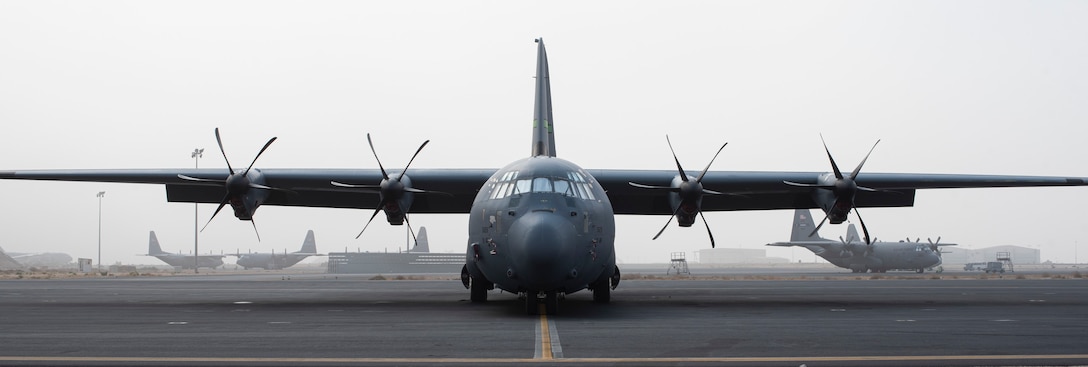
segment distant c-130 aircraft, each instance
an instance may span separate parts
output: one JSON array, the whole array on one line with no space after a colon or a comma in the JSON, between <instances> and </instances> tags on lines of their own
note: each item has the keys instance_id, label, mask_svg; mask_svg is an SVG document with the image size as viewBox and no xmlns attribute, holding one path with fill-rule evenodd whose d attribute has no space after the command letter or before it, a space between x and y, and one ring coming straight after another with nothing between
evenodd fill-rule
<instances>
[{"instance_id":1,"label":"distant c-130 aircraft","mask_svg":"<svg viewBox=\"0 0 1088 367\"><path fill-rule=\"evenodd\" d=\"M891 270L909 270L921 273L927 270L941 265L940 247L957 245L949 243L940 243L940 238L935 242L925 243L917 242L883 242L877 241L867 244L861 241L853 224L849 224L847 238L838 240L821 238L817 232L812 232L815 224L808 209L796 209L794 217L790 241L771 243L767 246L795 246L804 247L836 266L848 269L855 273L863 273L867 272L882 273Z\"/></svg>"}]
</instances>

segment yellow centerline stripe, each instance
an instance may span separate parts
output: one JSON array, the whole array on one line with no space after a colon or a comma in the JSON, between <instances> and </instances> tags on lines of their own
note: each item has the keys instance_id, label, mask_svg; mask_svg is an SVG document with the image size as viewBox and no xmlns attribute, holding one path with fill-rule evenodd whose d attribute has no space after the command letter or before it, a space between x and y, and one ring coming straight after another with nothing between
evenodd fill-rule
<instances>
[{"instance_id":1,"label":"yellow centerline stripe","mask_svg":"<svg viewBox=\"0 0 1088 367\"><path fill-rule=\"evenodd\" d=\"M1058 354L1054 355L962 355L908 356L868 356L774 357L684 357L638 358L629 357L615 358L572 358L552 359L551 362L572 363L721 363L784 362L889 361L943 361L966 360L1030 360L1071 359L1088 360L1088 354ZM526 363L538 362L542 359L522 358L296 358L246 357L56 357L34 356L0 356L0 362L196 362L219 363L403 363Z\"/></svg>"},{"instance_id":2,"label":"yellow centerline stripe","mask_svg":"<svg viewBox=\"0 0 1088 367\"><path fill-rule=\"evenodd\" d=\"M538 313L540 314L541 342L542 353L541 358L543 360L553 360L553 355L551 345L550 331L548 325L546 313L546 306L542 303L538 308Z\"/></svg>"}]
</instances>

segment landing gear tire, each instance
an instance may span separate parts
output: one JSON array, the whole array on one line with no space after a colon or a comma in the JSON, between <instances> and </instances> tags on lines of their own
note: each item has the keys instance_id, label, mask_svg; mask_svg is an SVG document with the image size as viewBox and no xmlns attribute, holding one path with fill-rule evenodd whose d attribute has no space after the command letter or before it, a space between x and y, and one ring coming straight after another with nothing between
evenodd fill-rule
<instances>
[{"instance_id":1,"label":"landing gear tire","mask_svg":"<svg viewBox=\"0 0 1088 367\"><path fill-rule=\"evenodd\" d=\"M558 293L554 291L546 292L545 303L545 310L548 315L554 315L558 313Z\"/></svg>"},{"instance_id":2,"label":"landing gear tire","mask_svg":"<svg viewBox=\"0 0 1088 367\"><path fill-rule=\"evenodd\" d=\"M488 291L493 287L489 282L485 282L478 279L472 278L470 285L470 298L471 302L476 303L482 303L487 301Z\"/></svg>"},{"instance_id":3,"label":"landing gear tire","mask_svg":"<svg viewBox=\"0 0 1088 367\"><path fill-rule=\"evenodd\" d=\"M539 314L539 309L538 307L539 303L539 299L537 293L531 293L527 292L525 296L525 300L526 312L529 315L535 315Z\"/></svg>"},{"instance_id":4,"label":"landing gear tire","mask_svg":"<svg viewBox=\"0 0 1088 367\"><path fill-rule=\"evenodd\" d=\"M608 282L607 278L603 280L596 282L593 286L592 293L593 291L593 301L597 303L610 303L610 292L611 288Z\"/></svg>"}]
</instances>

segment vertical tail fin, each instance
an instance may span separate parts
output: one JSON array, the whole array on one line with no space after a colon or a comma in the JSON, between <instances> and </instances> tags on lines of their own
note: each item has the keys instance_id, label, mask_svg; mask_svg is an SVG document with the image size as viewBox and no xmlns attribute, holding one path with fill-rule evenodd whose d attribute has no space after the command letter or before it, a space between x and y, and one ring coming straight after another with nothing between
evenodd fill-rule
<instances>
[{"instance_id":1,"label":"vertical tail fin","mask_svg":"<svg viewBox=\"0 0 1088 367\"><path fill-rule=\"evenodd\" d=\"M826 240L821 238L818 233L813 233L811 229L815 228L815 224L813 220L809 209L796 209L795 212L791 237L791 241L795 242L800 241L815 241Z\"/></svg>"},{"instance_id":2,"label":"vertical tail fin","mask_svg":"<svg viewBox=\"0 0 1088 367\"><path fill-rule=\"evenodd\" d=\"M429 253L429 247L426 228L421 226L416 238L416 242L412 249L408 252L421 253Z\"/></svg>"},{"instance_id":3,"label":"vertical tail fin","mask_svg":"<svg viewBox=\"0 0 1088 367\"><path fill-rule=\"evenodd\" d=\"M316 243L314 234L313 230L309 230L307 233L300 251L297 253L304 253L313 254L317 253L316 247Z\"/></svg>"},{"instance_id":4,"label":"vertical tail fin","mask_svg":"<svg viewBox=\"0 0 1088 367\"><path fill-rule=\"evenodd\" d=\"M161 248L158 240L154 231L150 231L149 240L149 244L148 255L166 254Z\"/></svg>"},{"instance_id":5,"label":"vertical tail fin","mask_svg":"<svg viewBox=\"0 0 1088 367\"><path fill-rule=\"evenodd\" d=\"M543 40L539 38L535 40L538 45L538 53L533 124L533 135L532 156L547 156L556 157L553 126L549 71L547 57Z\"/></svg>"},{"instance_id":6,"label":"vertical tail fin","mask_svg":"<svg viewBox=\"0 0 1088 367\"><path fill-rule=\"evenodd\" d=\"M852 223L848 225L848 229L847 233L846 242L850 243L862 241L862 239L859 235L855 225Z\"/></svg>"}]
</instances>

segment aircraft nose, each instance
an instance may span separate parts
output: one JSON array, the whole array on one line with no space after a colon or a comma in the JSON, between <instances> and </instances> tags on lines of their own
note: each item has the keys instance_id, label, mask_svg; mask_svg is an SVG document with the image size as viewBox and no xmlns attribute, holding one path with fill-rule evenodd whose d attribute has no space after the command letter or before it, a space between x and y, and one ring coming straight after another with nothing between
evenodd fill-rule
<instances>
[{"instance_id":1,"label":"aircraft nose","mask_svg":"<svg viewBox=\"0 0 1088 367\"><path fill-rule=\"evenodd\" d=\"M565 218L548 211L536 211L527 214L515 221L508 232L512 258L516 267L515 270L522 281L536 290L547 290L540 287L553 286L559 282L567 275L570 264L564 265L563 260L576 239L574 226Z\"/></svg>"}]
</instances>

